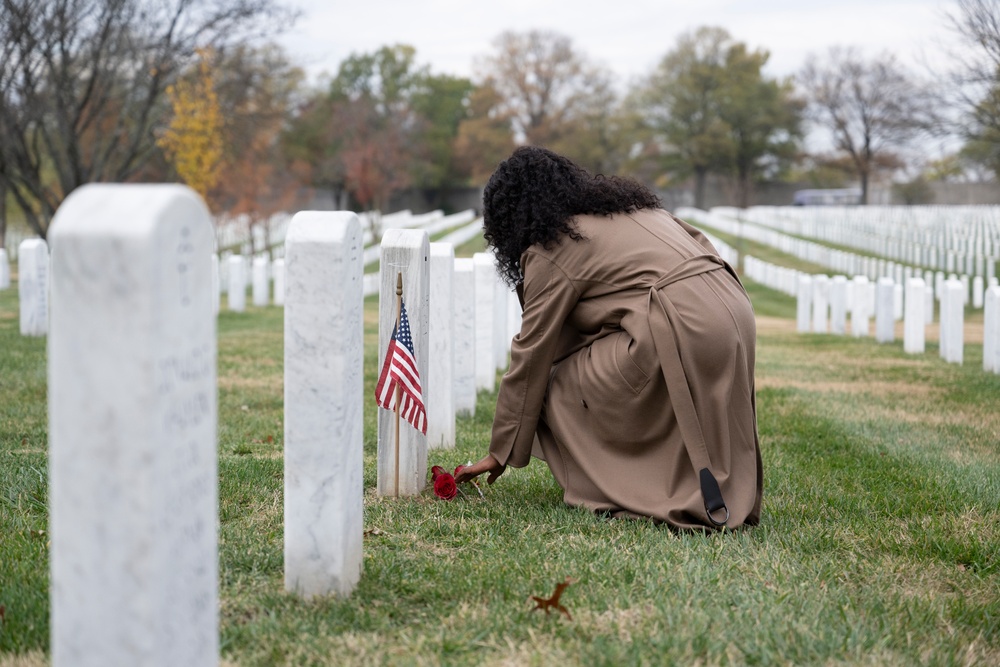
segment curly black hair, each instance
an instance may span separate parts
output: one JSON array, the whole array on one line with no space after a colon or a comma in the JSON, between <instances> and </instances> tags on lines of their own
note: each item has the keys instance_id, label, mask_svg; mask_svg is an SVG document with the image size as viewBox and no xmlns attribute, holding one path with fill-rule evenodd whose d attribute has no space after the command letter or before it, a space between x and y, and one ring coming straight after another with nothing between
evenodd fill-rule
<instances>
[{"instance_id":1,"label":"curly black hair","mask_svg":"<svg viewBox=\"0 0 1000 667\"><path fill-rule=\"evenodd\" d=\"M548 248L565 236L577 241L583 238L573 224L572 218L577 215L589 214L606 216L662 206L660 199L648 189L636 181L614 176L593 175L566 157L540 147L524 146L518 148L498 166L485 187L483 197L484 233L488 246L493 248L501 278L512 287L521 282L520 258L525 250L536 243Z\"/></svg>"}]
</instances>

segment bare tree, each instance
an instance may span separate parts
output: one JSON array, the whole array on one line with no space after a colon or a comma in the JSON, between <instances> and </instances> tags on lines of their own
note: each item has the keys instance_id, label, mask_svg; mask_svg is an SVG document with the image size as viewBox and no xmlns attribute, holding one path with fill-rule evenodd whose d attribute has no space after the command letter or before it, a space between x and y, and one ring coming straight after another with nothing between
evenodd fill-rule
<instances>
[{"instance_id":1,"label":"bare tree","mask_svg":"<svg viewBox=\"0 0 1000 667\"><path fill-rule=\"evenodd\" d=\"M0 137L0 183L8 189L33 229L44 238L51 218L62 199L82 184L99 181L122 182L133 176L155 151L155 132L170 109L164 102L164 91L201 46L219 49L283 28L294 15L276 5L277 0L232 0L224 3L211 0L0 0Z\"/></svg>"},{"instance_id":2,"label":"bare tree","mask_svg":"<svg viewBox=\"0 0 1000 667\"><path fill-rule=\"evenodd\" d=\"M951 71L951 89L958 114L957 131L967 142L962 152L971 160L987 166L1000 175L1000 0L956 0L956 11L947 16L952 32L959 36L964 48L949 54L953 67Z\"/></svg>"},{"instance_id":3,"label":"bare tree","mask_svg":"<svg viewBox=\"0 0 1000 667\"><path fill-rule=\"evenodd\" d=\"M551 145L561 141L565 143L566 135L581 119L606 106L610 75L587 61L585 57L573 48L570 38L554 32L544 31L531 31L526 33L504 32L494 42L496 52L478 64L480 80L489 81L505 103L502 113L511 115L515 136L521 141L537 145Z\"/></svg>"},{"instance_id":4,"label":"bare tree","mask_svg":"<svg viewBox=\"0 0 1000 667\"><path fill-rule=\"evenodd\" d=\"M890 53L867 60L856 49L832 47L823 61L811 56L799 76L799 82L807 94L811 119L830 131L835 148L850 157L861 187L863 203L867 203L871 178L880 170L899 166L898 152L933 126L932 105L924 92Z\"/></svg>"},{"instance_id":5,"label":"bare tree","mask_svg":"<svg viewBox=\"0 0 1000 667\"><path fill-rule=\"evenodd\" d=\"M1000 2L996 0L956 0L957 11L948 15L948 21L951 28L961 39L966 48L960 53L951 53L952 58L958 61L961 83L978 85L987 88L994 87L1000 75Z\"/></svg>"}]
</instances>

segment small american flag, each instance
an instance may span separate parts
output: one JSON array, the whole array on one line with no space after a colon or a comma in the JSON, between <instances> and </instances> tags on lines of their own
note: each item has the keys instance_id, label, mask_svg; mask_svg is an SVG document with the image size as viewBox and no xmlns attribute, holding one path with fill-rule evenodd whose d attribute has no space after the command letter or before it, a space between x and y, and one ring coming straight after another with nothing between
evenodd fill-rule
<instances>
[{"instance_id":1,"label":"small american flag","mask_svg":"<svg viewBox=\"0 0 1000 667\"><path fill-rule=\"evenodd\" d=\"M427 422L420 381L415 359L411 333L405 306L401 303L400 320L391 337L375 391L376 403L384 409L394 410L393 400L397 383L401 390L400 415L415 428L426 435L427 429Z\"/></svg>"}]
</instances>

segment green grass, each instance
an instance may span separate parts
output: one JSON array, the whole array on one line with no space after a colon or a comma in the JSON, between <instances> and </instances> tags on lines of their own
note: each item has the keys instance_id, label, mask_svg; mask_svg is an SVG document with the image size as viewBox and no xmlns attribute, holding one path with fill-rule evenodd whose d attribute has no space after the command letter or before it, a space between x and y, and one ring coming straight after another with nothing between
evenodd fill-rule
<instances>
[{"instance_id":1,"label":"green grass","mask_svg":"<svg viewBox=\"0 0 1000 667\"><path fill-rule=\"evenodd\" d=\"M766 482L762 523L754 529L714 535L677 534L646 522L606 520L562 505L561 494L543 463L508 472L480 498L437 501L429 490L418 498L394 500L375 496L375 406L365 399L365 549L363 577L352 597L303 601L282 590L282 310L250 308L243 315L225 312L219 317L220 605L222 656L228 665L424 664L739 665L968 665L1000 663L1000 413L995 408L1000 377L981 372L981 347L967 345L963 367L942 362L933 343L923 356L904 355L901 343L877 346L872 339L793 334L793 325L762 327L758 341L757 397ZM0 292L0 603L7 611L0 639L0 666L45 664L48 650L45 367L45 340L19 337L15 290ZM459 420L456 450L430 453L430 463L451 467L484 454L496 395L482 393L475 418ZM793 299L749 283L757 314L786 319L794 316ZM532 612L531 595L547 596L567 575L575 580L562 597L574 620ZM377 301L366 301L366 397L372 394L376 371Z\"/></svg>"}]
</instances>

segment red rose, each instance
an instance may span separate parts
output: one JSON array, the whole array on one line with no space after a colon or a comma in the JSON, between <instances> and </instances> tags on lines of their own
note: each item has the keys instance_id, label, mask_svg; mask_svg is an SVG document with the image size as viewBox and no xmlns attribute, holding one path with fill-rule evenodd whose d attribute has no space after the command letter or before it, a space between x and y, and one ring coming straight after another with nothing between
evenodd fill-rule
<instances>
[{"instance_id":1,"label":"red rose","mask_svg":"<svg viewBox=\"0 0 1000 667\"><path fill-rule=\"evenodd\" d=\"M432 482L436 480L439 476L443 474L448 474L441 466L433 466L431 470L432 474Z\"/></svg>"},{"instance_id":2,"label":"red rose","mask_svg":"<svg viewBox=\"0 0 1000 667\"><path fill-rule=\"evenodd\" d=\"M440 498L447 500L453 499L458 494L458 489L453 476L446 472L440 472L434 478L433 483L434 493Z\"/></svg>"},{"instance_id":3,"label":"red rose","mask_svg":"<svg viewBox=\"0 0 1000 667\"><path fill-rule=\"evenodd\" d=\"M454 472L454 476L457 477L460 473L466 466L464 465L459 465L455 468Z\"/></svg>"}]
</instances>

